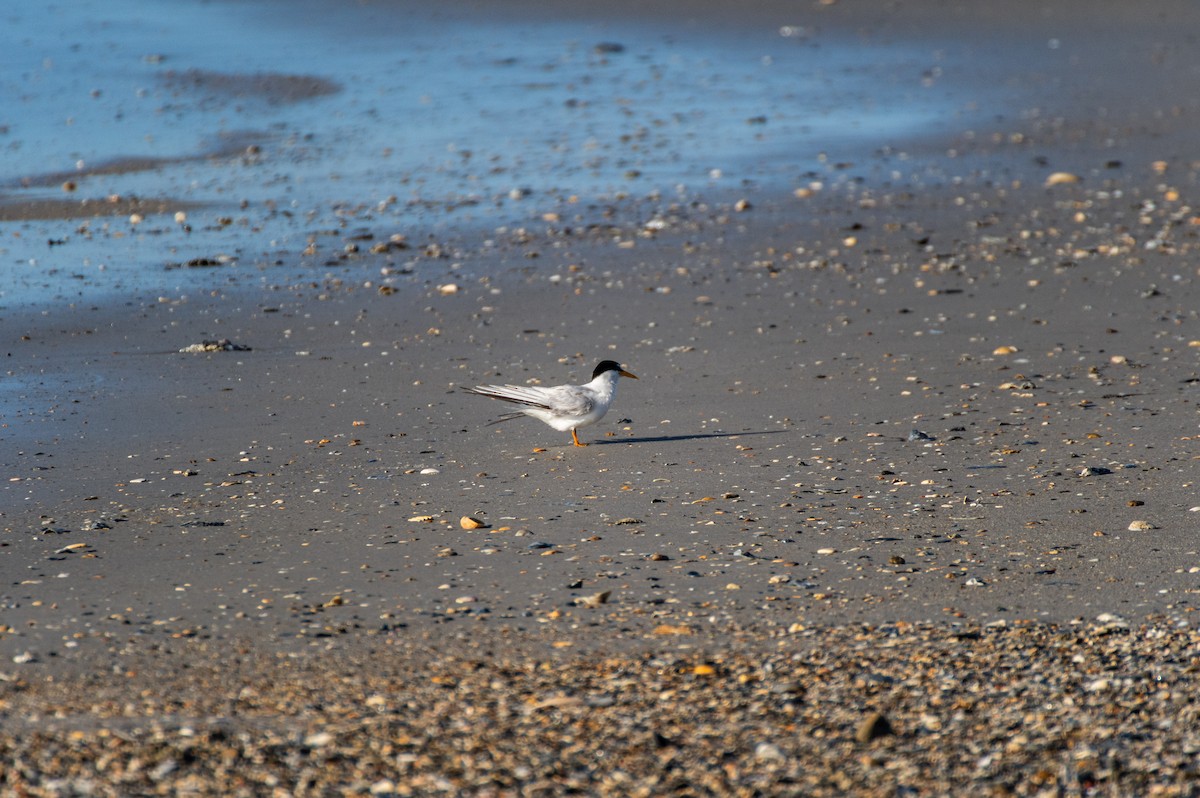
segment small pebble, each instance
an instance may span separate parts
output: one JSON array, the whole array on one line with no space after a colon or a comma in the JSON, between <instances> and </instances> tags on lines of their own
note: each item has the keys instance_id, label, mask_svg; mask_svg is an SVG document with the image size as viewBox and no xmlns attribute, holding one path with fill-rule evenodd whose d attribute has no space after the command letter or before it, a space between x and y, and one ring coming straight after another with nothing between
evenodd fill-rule
<instances>
[{"instance_id":1,"label":"small pebble","mask_svg":"<svg viewBox=\"0 0 1200 798\"><path fill-rule=\"evenodd\" d=\"M780 748L775 744L768 742L761 742L755 748L754 754L756 759L771 761L784 761L786 757Z\"/></svg>"},{"instance_id":2,"label":"small pebble","mask_svg":"<svg viewBox=\"0 0 1200 798\"><path fill-rule=\"evenodd\" d=\"M1045 186L1050 187L1058 185L1071 184L1080 182L1079 176L1071 173L1061 171L1050 174L1045 181Z\"/></svg>"},{"instance_id":3,"label":"small pebble","mask_svg":"<svg viewBox=\"0 0 1200 798\"><path fill-rule=\"evenodd\" d=\"M607 603L611 595L612 591L605 590L588 596L577 598L574 602L575 605L587 608L595 608Z\"/></svg>"},{"instance_id":4,"label":"small pebble","mask_svg":"<svg viewBox=\"0 0 1200 798\"><path fill-rule=\"evenodd\" d=\"M865 744L877 739L894 734L894 730L889 720L882 713L872 712L862 719L858 727L855 736L858 742Z\"/></svg>"}]
</instances>

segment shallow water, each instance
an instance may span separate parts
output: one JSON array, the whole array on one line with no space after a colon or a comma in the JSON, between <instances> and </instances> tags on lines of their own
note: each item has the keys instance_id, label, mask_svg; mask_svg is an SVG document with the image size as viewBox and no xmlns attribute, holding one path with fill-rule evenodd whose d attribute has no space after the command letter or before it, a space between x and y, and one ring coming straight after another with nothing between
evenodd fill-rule
<instances>
[{"instance_id":1,"label":"shallow water","mask_svg":"<svg viewBox=\"0 0 1200 798\"><path fill-rule=\"evenodd\" d=\"M188 213L181 224L168 212L131 225L128 212L109 216L0 222L0 307L94 301L105 294L184 293L227 283L233 271L163 268L195 259L224 256L249 273L301 251L315 231L401 233L417 238L446 230L528 222L549 211L630 197L672 200L709 189L769 184L800 185L822 172L826 158L854 157L929 134L951 119L969 116L982 94L940 79L946 55L925 43L869 42L834 36L794 19L726 27L694 20L632 19L606 21L488 16L476 7L453 4L432 12L414 3L348 4L330 0L142 3L135 0L83 1L8 7L2 20L16 46L1 51L0 196L7 204L37 199L103 202L112 195L160 198Z\"/></svg>"}]
</instances>

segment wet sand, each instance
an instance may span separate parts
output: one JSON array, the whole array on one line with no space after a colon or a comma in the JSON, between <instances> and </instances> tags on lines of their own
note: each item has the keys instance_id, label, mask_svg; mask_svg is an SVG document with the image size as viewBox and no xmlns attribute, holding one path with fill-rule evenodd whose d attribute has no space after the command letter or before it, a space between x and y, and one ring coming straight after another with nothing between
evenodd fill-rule
<instances>
[{"instance_id":1,"label":"wet sand","mask_svg":"<svg viewBox=\"0 0 1200 798\"><path fill-rule=\"evenodd\" d=\"M1069 50L1056 73L996 72L993 82L1063 103L1006 111L992 129L957 130L774 184L716 184L680 202L627 198L603 207L535 203L525 224L401 239L369 221L314 233L310 258L196 260L207 290L5 313L6 406L1 513L0 749L15 763L4 786L38 794L192 789L207 794L346 789L404 793L857 793L1193 794L1194 764L1169 752L1194 750L1195 593L1200 590L1195 459L1200 346L1195 259L1192 56L1178 19L1130 18L1112 60L1113 28L1030 8L1030 17L1000 31ZM580 433L586 448L532 419L485 427L503 408L457 389L482 382L582 381L607 357L634 370L605 421ZM989 21L934 4L877 17L839 3L820 22L871 37L910 37L934 16L953 36ZM239 345L230 351L179 352L214 339ZM70 742L94 734L109 755ZM503 741L544 734L526 750Z\"/></svg>"}]
</instances>

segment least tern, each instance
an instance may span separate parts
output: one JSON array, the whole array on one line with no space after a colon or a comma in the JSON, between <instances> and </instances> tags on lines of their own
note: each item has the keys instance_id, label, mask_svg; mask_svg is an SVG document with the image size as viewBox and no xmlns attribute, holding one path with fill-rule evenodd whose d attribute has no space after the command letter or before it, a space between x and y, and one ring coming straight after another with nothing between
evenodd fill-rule
<instances>
[{"instance_id":1,"label":"least tern","mask_svg":"<svg viewBox=\"0 0 1200 798\"><path fill-rule=\"evenodd\" d=\"M587 446L578 439L577 429L596 423L607 413L615 397L618 379L622 376L637 379L635 375L623 369L619 363L605 359L595 367L591 381L583 385L561 385L552 387L505 385L484 385L464 389L465 392L517 404L520 409L490 423L495 424L525 415L538 419L560 431L570 430L575 446Z\"/></svg>"}]
</instances>

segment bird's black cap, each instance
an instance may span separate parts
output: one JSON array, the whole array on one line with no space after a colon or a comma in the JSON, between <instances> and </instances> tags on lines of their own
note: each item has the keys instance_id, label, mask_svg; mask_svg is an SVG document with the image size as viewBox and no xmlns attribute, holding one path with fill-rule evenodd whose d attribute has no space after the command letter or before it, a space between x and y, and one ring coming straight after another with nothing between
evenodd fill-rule
<instances>
[{"instance_id":1,"label":"bird's black cap","mask_svg":"<svg viewBox=\"0 0 1200 798\"><path fill-rule=\"evenodd\" d=\"M637 376L627 371L617 362L610 360L604 360L598 364L594 370L592 379L595 379L602 374L608 371L615 371L621 376L627 377L638 380Z\"/></svg>"},{"instance_id":2,"label":"bird's black cap","mask_svg":"<svg viewBox=\"0 0 1200 798\"><path fill-rule=\"evenodd\" d=\"M622 371L622 368L620 364L611 360L604 360L599 363L594 370L593 375L593 379L599 376L606 371Z\"/></svg>"}]
</instances>

